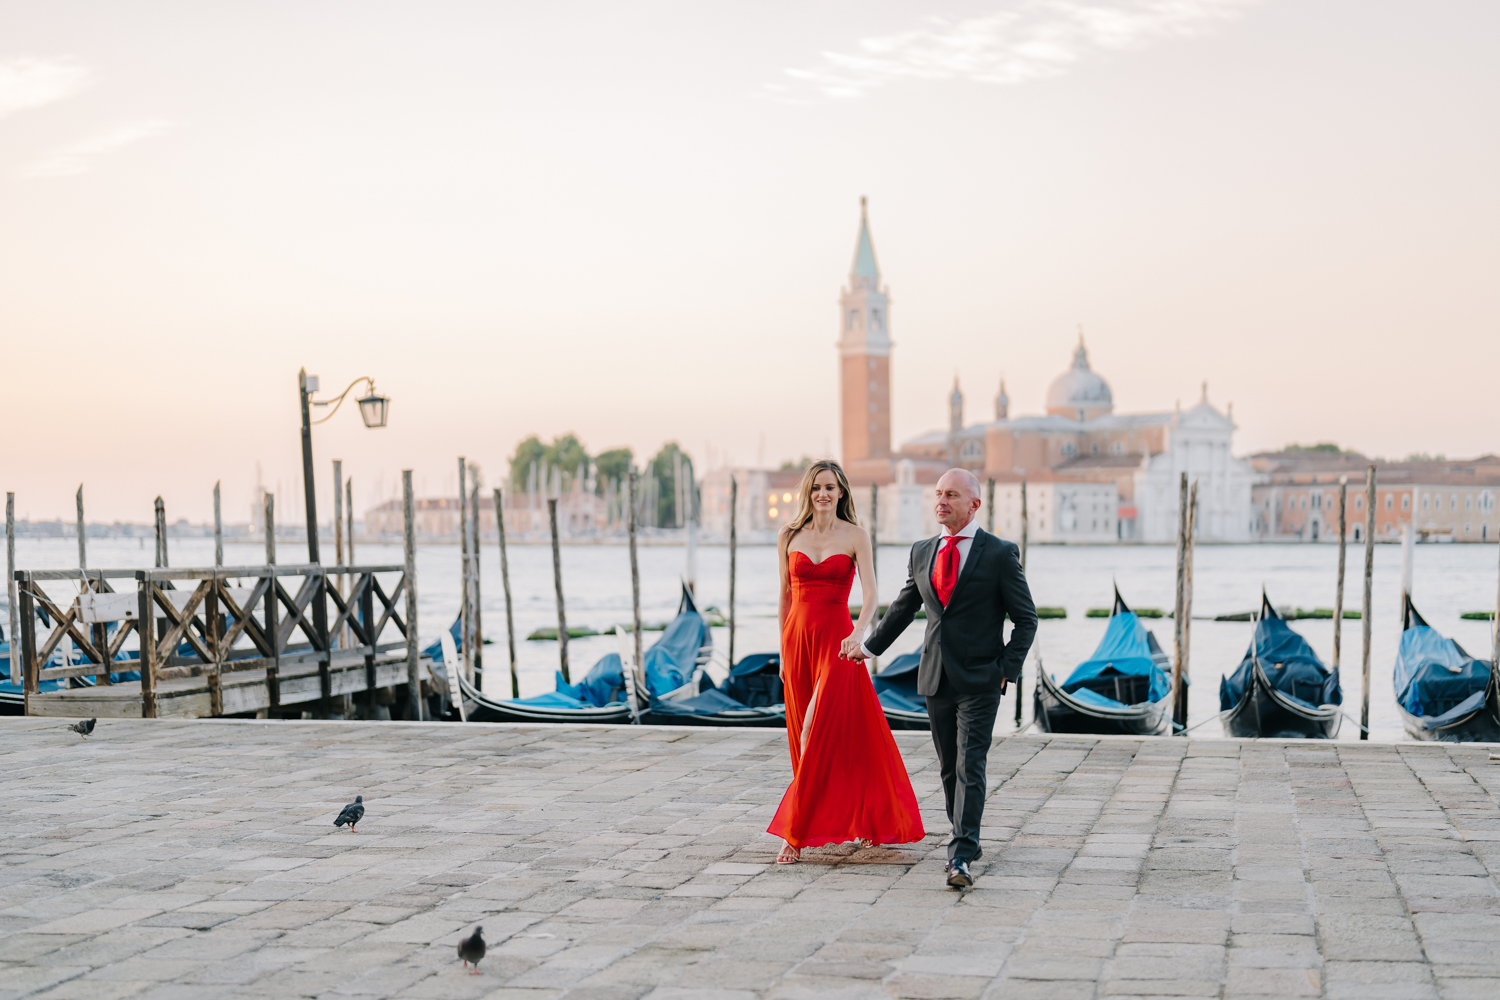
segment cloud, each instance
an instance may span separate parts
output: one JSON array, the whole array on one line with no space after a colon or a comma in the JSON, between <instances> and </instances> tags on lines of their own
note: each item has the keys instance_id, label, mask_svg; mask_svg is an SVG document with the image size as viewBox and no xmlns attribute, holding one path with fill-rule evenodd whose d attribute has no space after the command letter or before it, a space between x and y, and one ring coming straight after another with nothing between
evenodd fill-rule
<instances>
[{"instance_id":1,"label":"cloud","mask_svg":"<svg viewBox=\"0 0 1500 1000\"><path fill-rule=\"evenodd\" d=\"M124 123L97 135L59 148L19 171L20 176L33 178L74 176L88 172L96 158L143 139L158 135L172 128L175 123L165 120L138 120Z\"/></svg>"},{"instance_id":2,"label":"cloud","mask_svg":"<svg viewBox=\"0 0 1500 1000\"><path fill-rule=\"evenodd\" d=\"M1014 0L996 13L959 21L931 17L924 27L902 33L859 40L856 53L825 52L818 66L783 71L793 82L768 85L775 96L794 98L812 96L840 99L859 98L881 87L907 81L968 81L996 85L1012 85L1059 76L1086 59L1112 52L1140 49L1157 42L1212 32L1263 0Z\"/></svg>"},{"instance_id":3,"label":"cloud","mask_svg":"<svg viewBox=\"0 0 1500 1000\"><path fill-rule=\"evenodd\" d=\"M91 77L87 68L73 61L62 59L17 58L0 61L0 119L18 111L37 107L63 100L87 86Z\"/></svg>"}]
</instances>

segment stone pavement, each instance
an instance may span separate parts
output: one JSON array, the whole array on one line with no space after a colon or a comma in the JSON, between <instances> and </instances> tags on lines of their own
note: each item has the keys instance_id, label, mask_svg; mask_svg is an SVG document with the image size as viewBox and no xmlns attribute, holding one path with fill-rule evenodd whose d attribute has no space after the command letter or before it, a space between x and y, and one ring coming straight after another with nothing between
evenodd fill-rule
<instances>
[{"instance_id":1,"label":"stone pavement","mask_svg":"<svg viewBox=\"0 0 1500 1000\"><path fill-rule=\"evenodd\" d=\"M940 837L897 849L824 849L800 866L769 866L777 844L762 832L789 777L784 733L772 731L213 721L104 721L86 743L53 719L0 719L0 997L13 998L594 998L1030 998L1323 996L1333 998L1500 997L1500 768L1480 746L1018 736L994 745L984 849L975 889L962 893L942 887ZM930 829L941 829L941 796L926 734L898 734ZM477 977L462 973L454 944L478 922L491 946ZM357 835L334 829L331 818L359 792L369 808Z\"/></svg>"}]
</instances>

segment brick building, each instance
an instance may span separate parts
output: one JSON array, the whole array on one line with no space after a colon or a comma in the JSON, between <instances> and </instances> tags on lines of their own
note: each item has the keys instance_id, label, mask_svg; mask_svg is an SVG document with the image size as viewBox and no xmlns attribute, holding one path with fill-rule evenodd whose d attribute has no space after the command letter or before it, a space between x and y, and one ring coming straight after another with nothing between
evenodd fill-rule
<instances>
[{"instance_id":1,"label":"brick building","mask_svg":"<svg viewBox=\"0 0 1500 1000\"><path fill-rule=\"evenodd\" d=\"M1495 540L1500 529L1497 499L1500 495L1500 457L1489 455L1470 460L1438 460L1395 462L1376 461L1376 540L1396 540L1404 525L1410 523L1421 541L1483 542ZM1268 540L1334 541L1337 537L1339 477L1348 476L1347 539L1362 540L1366 516L1364 495L1366 470L1371 461L1358 453L1294 450L1253 455L1250 462L1258 475L1252 494L1256 536Z\"/></svg>"}]
</instances>

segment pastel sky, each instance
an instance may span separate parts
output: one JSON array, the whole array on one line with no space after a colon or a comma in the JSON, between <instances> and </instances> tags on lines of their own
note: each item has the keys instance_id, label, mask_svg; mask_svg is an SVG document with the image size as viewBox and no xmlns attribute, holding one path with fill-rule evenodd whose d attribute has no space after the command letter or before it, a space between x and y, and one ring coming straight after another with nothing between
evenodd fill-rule
<instances>
[{"instance_id":1,"label":"pastel sky","mask_svg":"<svg viewBox=\"0 0 1500 1000\"><path fill-rule=\"evenodd\" d=\"M76 485L86 483L91 519L147 521L158 492L172 517L208 518L213 481L223 479L227 518L244 521L258 463L289 511L298 482L296 373L304 365L335 390L367 374L393 399L389 428L368 432L348 409L315 433L324 510L330 459L346 461L361 508L396 489L402 467L414 467L422 494L452 489L456 455L477 459L493 482L520 437L576 432L592 450L678 439L703 464L773 462L837 448L836 300L850 263L862 194L893 301L894 428L898 439L942 425L955 372L980 420L1004 374L1015 413L1038 412L1048 383L1068 362L1079 323L1121 411L1169 409L1176 400L1234 402L1239 453L1325 439L1381 455L1500 451L1500 108L1500 6L1488 0L1049 0L668 2L84 2L13 0L0 7L0 469L23 517L70 517Z\"/></svg>"}]
</instances>

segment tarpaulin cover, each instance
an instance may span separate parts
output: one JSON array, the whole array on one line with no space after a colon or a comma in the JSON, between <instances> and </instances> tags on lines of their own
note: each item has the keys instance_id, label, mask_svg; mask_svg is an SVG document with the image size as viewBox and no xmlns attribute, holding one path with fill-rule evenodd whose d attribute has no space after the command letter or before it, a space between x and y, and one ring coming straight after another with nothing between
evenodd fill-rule
<instances>
[{"instance_id":1,"label":"tarpaulin cover","mask_svg":"<svg viewBox=\"0 0 1500 1000\"><path fill-rule=\"evenodd\" d=\"M1394 670L1394 684L1398 701L1407 712L1420 718L1424 729L1433 730L1454 722L1484 706L1491 668L1488 662L1471 657L1453 640L1445 637L1429 626L1419 625L1405 630L1402 635Z\"/></svg>"},{"instance_id":2,"label":"tarpaulin cover","mask_svg":"<svg viewBox=\"0 0 1500 1000\"><path fill-rule=\"evenodd\" d=\"M1221 679L1221 712L1233 708L1243 697L1252 675L1253 658L1258 655L1265 676L1279 692L1310 707L1341 704L1342 694L1337 671L1330 672L1304 638L1279 617L1264 613L1256 625L1253 641L1240 665L1232 675Z\"/></svg>"},{"instance_id":3,"label":"tarpaulin cover","mask_svg":"<svg viewBox=\"0 0 1500 1000\"><path fill-rule=\"evenodd\" d=\"M437 640L421 651L421 656L429 658L435 664L442 664L444 660L441 645L441 640ZM449 631L454 643L456 653L462 653L462 619L460 617L455 619Z\"/></svg>"},{"instance_id":4,"label":"tarpaulin cover","mask_svg":"<svg viewBox=\"0 0 1500 1000\"><path fill-rule=\"evenodd\" d=\"M727 711L745 711L749 707L715 688L710 688L690 698L679 700L675 699L653 698L651 702L651 713L658 715L712 715Z\"/></svg>"},{"instance_id":5,"label":"tarpaulin cover","mask_svg":"<svg viewBox=\"0 0 1500 1000\"><path fill-rule=\"evenodd\" d=\"M784 700L782 684L779 676L780 658L776 653L750 654L734 665L720 689L730 697L747 706L754 707L770 707L782 704Z\"/></svg>"},{"instance_id":6,"label":"tarpaulin cover","mask_svg":"<svg viewBox=\"0 0 1500 1000\"><path fill-rule=\"evenodd\" d=\"M698 652L707 643L708 623L697 610L688 592L684 589L682 604L679 613L664 631L661 637L644 655L646 684L649 694L654 697L660 697L680 687L691 679L696 669Z\"/></svg>"},{"instance_id":7,"label":"tarpaulin cover","mask_svg":"<svg viewBox=\"0 0 1500 1000\"><path fill-rule=\"evenodd\" d=\"M1085 681L1114 676L1149 677L1148 701L1157 702L1170 692L1170 679L1155 660L1149 634L1133 611L1117 611L1110 619L1103 638L1091 657L1079 665L1061 686L1063 691L1088 704L1111 708L1123 707L1121 703L1092 691L1093 699L1079 693L1088 689Z\"/></svg>"},{"instance_id":8,"label":"tarpaulin cover","mask_svg":"<svg viewBox=\"0 0 1500 1000\"><path fill-rule=\"evenodd\" d=\"M873 679L874 686L882 705L897 711L921 713L926 711L925 698L918 692L917 682L920 653L910 652L893 658Z\"/></svg>"},{"instance_id":9,"label":"tarpaulin cover","mask_svg":"<svg viewBox=\"0 0 1500 1000\"><path fill-rule=\"evenodd\" d=\"M618 653L609 653L600 659L578 685L568 685L559 672L556 677L556 691L597 707L602 707L625 700L625 682L622 660Z\"/></svg>"}]
</instances>

